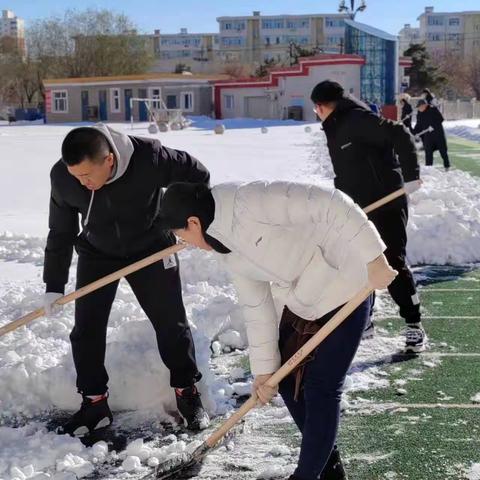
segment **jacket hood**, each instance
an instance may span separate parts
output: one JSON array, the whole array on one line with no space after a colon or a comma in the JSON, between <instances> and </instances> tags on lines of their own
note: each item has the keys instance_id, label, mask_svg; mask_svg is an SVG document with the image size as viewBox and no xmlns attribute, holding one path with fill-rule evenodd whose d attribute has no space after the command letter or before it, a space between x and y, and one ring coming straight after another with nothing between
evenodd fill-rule
<instances>
[{"instance_id":1,"label":"jacket hood","mask_svg":"<svg viewBox=\"0 0 480 480\"><path fill-rule=\"evenodd\" d=\"M91 127L99 131L105 136L111 147L116 159L115 169L111 178L107 182L107 184L112 183L122 177L129 165L134 149L131 139L124 133L117 131L102 123L98 123Z\"/></svg>"}]
</instances>

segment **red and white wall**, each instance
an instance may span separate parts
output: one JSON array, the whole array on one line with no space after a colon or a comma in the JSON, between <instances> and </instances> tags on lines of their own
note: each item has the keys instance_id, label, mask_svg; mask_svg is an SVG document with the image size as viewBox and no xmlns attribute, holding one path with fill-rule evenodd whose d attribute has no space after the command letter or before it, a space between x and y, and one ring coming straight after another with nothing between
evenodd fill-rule
<instances>
[{"instance_id":1,"label":"red and white wall","mask_svg":"<svg viewBox=\"0 0 480 480\"><path fill-rule=\"evenodd\" d=\"M303 119L307 121L315 121L315 116L310 98L311 90L320 82L327 79L339 82L347 92L359 97L360 93L360 70L365 61L362 57L355 55L345 55L337 54L301 59L300 64L294 67L273 70L267 80L252 79L216 82L214 86L215 104L215 113L217 118L248 118L281 119L288 118L289 107L303 107Z\"/></svg>"}]
</instances>

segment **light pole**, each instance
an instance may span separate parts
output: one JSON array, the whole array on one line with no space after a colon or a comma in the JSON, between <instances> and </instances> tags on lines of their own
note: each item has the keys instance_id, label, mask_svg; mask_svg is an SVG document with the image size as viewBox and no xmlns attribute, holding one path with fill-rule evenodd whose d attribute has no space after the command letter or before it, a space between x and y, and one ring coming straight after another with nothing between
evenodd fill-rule
<instances>
[{"instance_id":1,"label":"light pole","mask_svg":"<svg viewBox=\"0 0 480 480\"><path fill-rule=\"evenodd\" d=\"M365 0L362 0L361 4L359 7L355 8L355 0L351 0L350 3L351 4L350 8L346 6L346 4L345 0L341 0L338 11L341 13L348 13L351 19L355 21L356 14L359 12L363 12L367 7Z\"/></svg>"}]
</instances>

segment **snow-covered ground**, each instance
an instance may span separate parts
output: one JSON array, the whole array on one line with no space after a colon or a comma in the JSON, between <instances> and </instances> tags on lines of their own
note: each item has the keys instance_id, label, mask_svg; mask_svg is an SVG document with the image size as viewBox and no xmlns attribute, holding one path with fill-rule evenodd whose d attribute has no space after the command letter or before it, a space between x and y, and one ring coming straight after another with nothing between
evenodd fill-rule
<instances>
[{"instance_id":1,"label":"snow-covered ground","mask_svg":"<svg viewBox=\"0 0 480 480\"><path fill-rule=\"evenodd\" d=\"M0 339L0 426L0 479L52 478L64 480L89 475L96 466L116 460L121 461L114 478L125 476L127 471L137 472L187 447L180 435L170 437L170 445L156 447L139 440L113 458L102 443L87 449L77 440L50 433L37 415L50 409L76 409L79 403L68 336L72 327L73 307L69 304L56 318L39 320ZM59 159L61 140L73 126L51 125L0 126L0 326L38 307L43 290L41 271L47 226L50 167ZM188 150L211 169L213 183L233 180L280 179L331 185L332 173L323 133L318 124L310 125L311 132L305 131L306 125L293 122L267 122L247 120L226 120L227 132L222 136L212 134L212 120L196 118L192 127L184 131L161 134L159 138L168 146ZM245 343L245 335L231 282L210 255L191 250L181 253L184 298L196 343L198 361L204 376L201 387L203 398L212 414L223 414L231 410L237 397L249 391L249 379L239 363ZM423 168L424 187L412 197L409 256L412 263L461 264L480 261L480 181L462 172L452 171L447 174L436 168ZM160 360L150 326L127 284L121 282L111 315L108 332L107 365L110 376L111 407L116 410L133 411L128 421L168 421L174 406L173 394L168 386L168 372ZM294 467L296 451L279 444L265 444L252 436L245 446L245 462L256 463L256 475L268 479L276 473L289 474ZM347 390L356 391L387 386L390 382L376 366L368 369L353 368L347 383ZM370 362L389 354L400 345L401 339L380 336L359 352L356 362ZM274 406L253 412L246 424L253 430L263 423L291 422L285 409L279 402ZM134 135L149 136L146 124L135 124L133 130L123 124L116 127ZM215 457L205 464L205 478L215 478ZM381 314L387 314L387 304L380 298L378 306ZM14 420L24 427L13 429ZM268 126L268 133L261 133L262 126ZM72 279L67 290L74 290ZM35 422L25 421L34 416Z\"/></svg>"},{"instance_id":2,"label":"snow-covered ground","mask_svg":"<svg viewBox=\"0 0 480 480\"><path fill-rule=\"evenodd\" d=\"M470 119L472 120L449 121L445 122L444 126L448 134L455 135L473 141L480 142L480 119Z\"/></svg>"}]
</instances>

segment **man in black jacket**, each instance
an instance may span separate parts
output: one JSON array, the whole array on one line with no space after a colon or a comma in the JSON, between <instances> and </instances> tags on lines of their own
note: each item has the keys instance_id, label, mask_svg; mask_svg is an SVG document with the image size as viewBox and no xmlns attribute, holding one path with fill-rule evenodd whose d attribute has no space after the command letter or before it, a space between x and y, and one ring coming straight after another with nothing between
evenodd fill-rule
<instances>
[{"instance_id":1,"label":"man in black jacket","mask_svg":"<svg viewBox=\"0 0 480 480\"><path fill-rule=\"evenodd\" d=\"M45 253L44 274L46 289L44 306L48 315L58 309L54 303L65 291L74 246L78 254L77 289L175 243L174 235L163 229L158 217L163 188L177 181L209 184L209 171L188 153L163 147L158 140L128 136L102 124L74 129L65 138L62 145L62 159L52 167L49 231ZM183 304L178 262L175 255L125 277L155 330L159 352L170 373L170 384L175 390L179 410L191 429L197 430L207 425L208 419L195 384L201 377L196 364L194 344ZM77 372L77 387L83 398L81 409L60 429L60 433L81 436L112 423L112 415L108 405L108 376L104 365L106 342L107 323L118 285L118 280L77 300L75 307L75 324L70 336L75 367ZM82 227L79 234L79 213Z\"/></svg>"},{"instance_id":2,"label":"man in black jacket","mask_svg":"<svg viewBox=\"0 0 480 480\"><path fill-rule=\"evenodd\" d=\"M365 105L350 97L346 97L340 84L327 80L317 85L312 92L311 97L317 114L322 121L335 174L335 186L350 196L355 202L364 207L405 186L407 191L412 192L419 188L421 183L419 179L420 172L413 138L403 125L372 114ZM400 308L400 314L407 322L405 351L410 352L419 352L425 349L426 335L421 323L420 304L413 275L406 263L408 207L407 197L403 196L387 205L369 214L369 218L375 225L387 247L385 254L390 264L399 274L389 287L390 294Z\"/></svg>"},{"instance_id":3,"label":"man in black jacket","mask_svg":"<svg viewBox=\"0 0 480 480\"><path fill-rule=\"evenodd\" d=\"M444 167L447 172L450 168L450 162L448 154L448 150L446 137L443 125L444 118L437 108L426 102L428 100L420 99L417 104L418 111L417 118L417 122L412 132L415 135L419 135L423 143L425 151L426 165L433 166L433 159L434 151L439 151L444 163Z\"/></svg>"}]
</instances>

